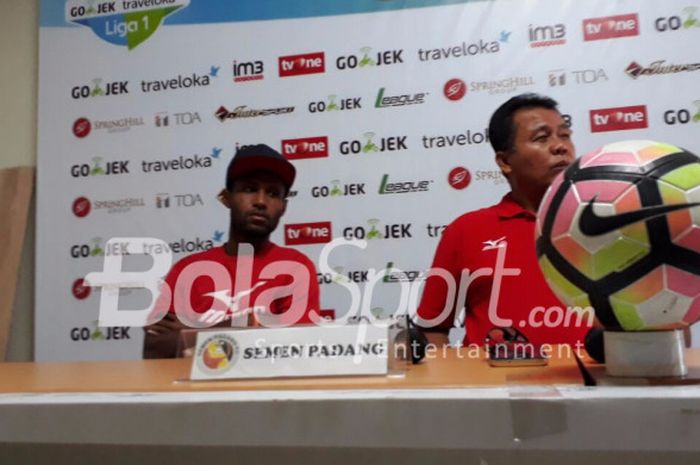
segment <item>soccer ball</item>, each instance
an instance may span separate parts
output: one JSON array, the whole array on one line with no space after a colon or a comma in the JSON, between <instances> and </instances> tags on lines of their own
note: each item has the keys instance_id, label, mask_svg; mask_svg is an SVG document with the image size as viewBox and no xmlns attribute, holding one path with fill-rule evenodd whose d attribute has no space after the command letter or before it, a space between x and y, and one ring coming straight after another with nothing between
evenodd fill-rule
<instances>
[{"instance_id":1,"label":"soccer ball","mask_svg":"<svg viewBox=\"0 0 700 465\"><path fill-rule=\"evenodd\" d=\"M550 287L563 302L574 308L593 307L597 318L607 329L633 331L676 329L686 327L700 319L700 158L676 146L653 141L636 140L609 144L585 155L557 176L543 198L537 217L536 248L540 266Z\"/></svg>"}]
</instances>

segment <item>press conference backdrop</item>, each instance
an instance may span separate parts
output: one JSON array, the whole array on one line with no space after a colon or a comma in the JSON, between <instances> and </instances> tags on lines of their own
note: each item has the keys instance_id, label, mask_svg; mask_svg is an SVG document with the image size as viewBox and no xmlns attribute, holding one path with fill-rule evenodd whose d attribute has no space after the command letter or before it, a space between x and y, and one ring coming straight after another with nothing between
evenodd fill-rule
<instances>
[{"instance_id":1,"label":"press conference backdrop","mask_svg":"<svg viewBox=\"0 0 700 465\"><path fill-rule=\"evenodd\" d=\"M671 142L700 154L699 60L694 45L700 37L698 1L520 0L476 1L343 1L325 2L273 0L206 1L193 0L67 1L41 0L36 296L36 360L128 359L140 357L142 338L140 329L98 327L99 290L81 285L86 273L101 270L105 255L122 253L122 248L105 249L111 237L145 236L164 240L176 258L222 244L227 238L228 212L215 199L224 182L225 167L239 146L263 142L279 150L297 166L298 176L287 212L273 238L278 244L296 247L317 261L324 245L335 237L367 239L366 250L346 246L333 251L328 262L343 278L320 274L322 307L342 316L348 312L351 295L343 284L358 283L367 301L365 309L383 317L397 311L401 285L420 285L443 228L462 213L497 202L508 187L495 165L486 132L488 117L499 104L519 92L536 91L555 97L571 122L580 154L612 141L645 138ZM145 291L121 290L121 308L143 308L151 298ZM369 269L380 270L397 267L371 287ZM148 269L148 261L133 266Z\"/></svg>"}]
</instances>

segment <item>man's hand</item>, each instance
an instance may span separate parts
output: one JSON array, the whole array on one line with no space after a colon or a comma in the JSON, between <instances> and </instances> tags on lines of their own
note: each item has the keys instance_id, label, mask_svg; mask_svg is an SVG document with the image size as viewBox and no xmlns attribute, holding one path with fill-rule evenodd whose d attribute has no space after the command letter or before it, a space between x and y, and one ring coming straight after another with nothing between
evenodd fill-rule
<instances>
[{"instance_id":1,"label":"man's hand","mask_svg":"<svg viewBox=\"0 0 700 465\"><path fill-rule=\"evenodd\" d=\"M155 324L144 327L145 336L143 354L144 359L165 358L174 358L176 355L177 344L181 329L187 329L187 326L180 322L175 315L171 313L167 313L163 319Z\"/></svg>"}]
</instances>

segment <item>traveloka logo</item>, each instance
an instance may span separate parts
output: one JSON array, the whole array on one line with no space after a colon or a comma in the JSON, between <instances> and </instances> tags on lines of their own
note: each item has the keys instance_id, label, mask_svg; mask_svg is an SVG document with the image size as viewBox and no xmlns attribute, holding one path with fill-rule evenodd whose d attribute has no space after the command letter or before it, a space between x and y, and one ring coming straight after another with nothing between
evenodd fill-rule
<instances>
[{"instance_id":1,"label":"traveloka logo","mask_svg":"<svg viewBox=\"0 0 700 465\"><path fill-rule=\"evenodd\" d=\"M65 6L65 15L66 21L88 27L101 39L114 45L125 46L130 50L147 40L158 28L167 16L189 5L190 0L132 0L110 1L84 0L68 0Z\"/></svg>"},{"instance_id":2,"label":"traveloka logo","mask_svg":"<svg viewBox=\"0 0 700 465\"><path fill-rule=\"evenodd\" d=\"M173 171L188 170L202 168L208 168L212 166L212 159L219 159L222 148L213 147L211 155L205 156L195 154L188 157L180 155L179 157L169 159L150 161L142 161L141 168L144 173L155 173Z\"/></svg>"},{"instance_id":3,"label":"traveloka logo","mask_svg":"<svg viewBox=\"0 0 700 465\"><path fill-rule=\"evenodd\" d=\"M183 75L179 73L176 77L171 77L159 80L141 80L140 84L142 92L146 93L153 92L157 92L171 90L195 88L200 87L206 87L210 85L211 80L217 77L220 67L215 65L210 65L209 69L203 73L198 73L194 72Z\"/></svg>"},{"instance_id":4,"label":"traveloka logo","mask_svg":"<svg viewBox=\"0 0 700 465\"><path fill-rule=\"evenodd\" d=\"M485 54L489 54L498 53L501 49L502 44L507 44L511 35L511 31L501 31L499 37L492 40L483 39L479 39L478 42L468 43L464 41L460 44L453 45L431 49L426 49L420 48L418 51L418 57L421 62L432 61L455 58L461 58Z\"/></svg>"}]
</instances>

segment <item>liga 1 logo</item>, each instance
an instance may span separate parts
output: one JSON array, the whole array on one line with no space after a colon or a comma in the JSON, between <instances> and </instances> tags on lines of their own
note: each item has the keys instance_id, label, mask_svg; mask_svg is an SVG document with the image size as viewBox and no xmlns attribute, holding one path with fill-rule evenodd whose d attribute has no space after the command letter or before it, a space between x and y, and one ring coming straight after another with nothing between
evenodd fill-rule
<instances>
[{"instance_id":1,"label":"liga 1 logo","mask_svg":"<svg viewBox=\"0 0 700 465\"><path fill-rule=\"evenodd\" d=\"M66 22L89 27L99 38L114 45L125 46L130 50L134 48L149 38L158 28L166 17L188 6L191 0L131 0L109 1L85 0L68 0L65 5L65 18Z\"/></svg>"},{"instance_id":2,"label":"liga 1 logo","mask_svg":"<svg viewBox=\"0 0 700 465\"><path fill-rule=\"evenodd\" d=\"M223 334L218 333L205 339L198 347L195 355L198 368L204 373L217 375L225 373L231 369L239 359L240 353L239 347L237 342L233 337Z\"/></svg>"}]
</instances>

